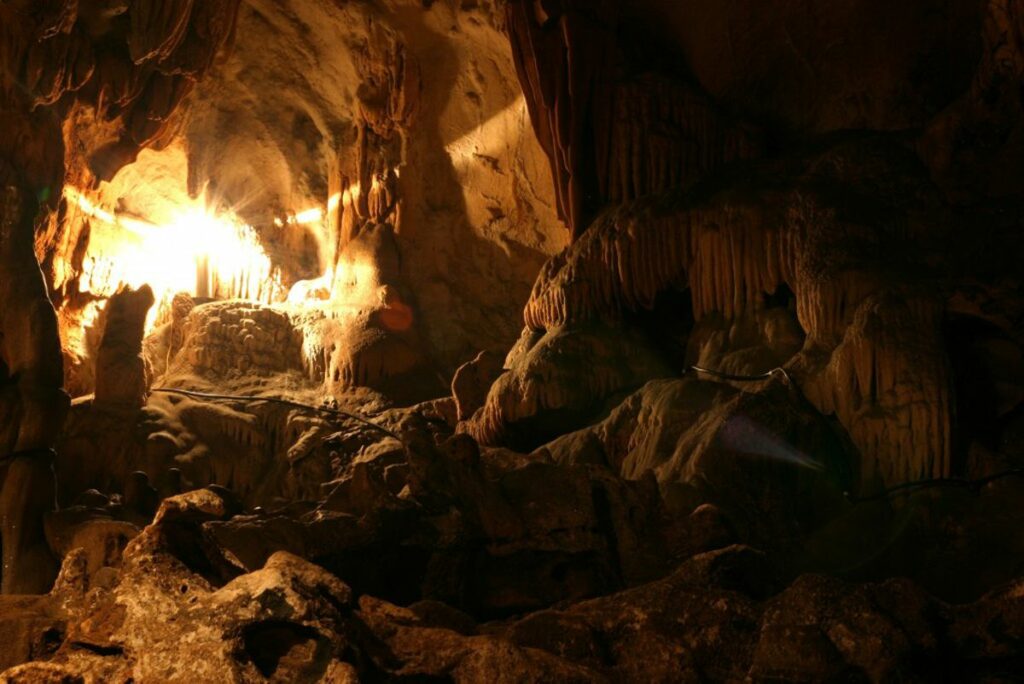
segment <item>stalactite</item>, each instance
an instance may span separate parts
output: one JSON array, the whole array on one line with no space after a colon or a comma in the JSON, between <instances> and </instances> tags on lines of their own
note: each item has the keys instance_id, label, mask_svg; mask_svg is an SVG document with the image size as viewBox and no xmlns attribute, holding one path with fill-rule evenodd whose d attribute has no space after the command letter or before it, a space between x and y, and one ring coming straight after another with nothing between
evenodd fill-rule
<instances>
[{"instance_id":1,"label":"stalactite","mask_svg":"<svg viewBox=\"0 0 1024 684\"><path fill-rule=\"evenodd\" d=\"M33 9L40 18L40 22L37 30L39 39L44 40L60 34L70 33L78 18L79 0L35 0Z\"/></svg>"},{"instance_id":2,"label":"stalactite","mask_svg":"<svg viewBox=\"0 0 1024 684\"><path fill-rule=\"evenodd\" d=\"M192 80L183 77L152 74L138 101L133 104L128 121L128 128L132 141L140 148L146 147L157 141L166 128L172 114L194 85Z\"/></svg>"},{"instance_id":3,"label":"stalactite","mask_svg":"<svg viewBox=\"0 0 1024 684\"><path fill-rule=\"evenodd\" d=\"M793 375L808 387L808 397L822 412L836 415L863 454L863 477L888 483L950 474L951 383L939 328L942 315L941 296L886 295L898 281L878 266L836 246L846 233L859 229L843 225L828 198L798 183L797 187L728 194L697 202L685 195L636 201L606 212L572 245L543 267L523 314L527 327L535 331L555 331L597 320L616 320L625 313L651 308L659 292L688 285L696 321L714 312L730 320L763 306L765 297L785 284L794 294L797 317L806 334L805 351L791 362ZM500 440L510 425L557 405L558 389L533 387L531 380L537 361L521 357L510 361L513 373L496 383L482 413L475 420L474 434L484 441ZM893 239L906 240L905 231L897 231ZM602 391L598 377L592 391Z\"/></svg>"},{"instance_id":4,"label":"stalactite","mask_svg":"<svg viewBox=\"0 0 1024 684\"><path fill-rule=\"evenodd\" d=\"M537 137L548 156L555 185L559 215L577 239L603 207L675 189L692 182L723 163L753 157L761 148L756 135L732 121L689 85L651 74L624 76L615 31L618 13L610 3L547 2L540 13L535 4L517 0L507 4L508 26L513 54Z\"/></svg>"},{"instance_id":5,"label":"stalactite","mask_svg":"<svg viewBox=\"0 0 1024 684\"><path fill-rule=\"evenodd\" d=\"M538 278L524 312L525 323L533 329L542 330L617 312L651 307L656 295L675 283L690 285L695 315L698 319L713 310L731 317L760 302L763 294L773 292L794 268L785 230L780 225L770 225L757 206L734 205L677 212L657 208L655 201L643 201L606 214L561 256L548 262Z\"/></svg>"},{"instance_id":6,"label":"stalactite","mask_svg":"<svg viewBox=\"0 0 1024 684\"><path fill-rule=\"evenodd\" d=\"M234 38L240 0L201 0L194 3L187 32L177 49L160 60L159 68L162 73L198 77L212 69L214 59Z\"/></svg>"},{"instance_id":7,"label":"stalactite","mask_svg":"<svg viewBox=\"0 0 1024 684\"><path fill-rule=\"evenodd\" d=\"M873 293L860 303L841 341L831 354L825 367L816 374L809 374L805 390L812 402L826 413L835 413L863 453L869 456L862 477L892 483L950 475L952 408L952 382L940 335L945 303L935 296L889 290Z\"/></svg>"},{"instance_id":8,"label":"stalactite","mask_svg":"<svg viewBox=\"0 0 1024 684\"><path fill-rule=\"evenodd\" d=\"M67 33L57 33L53 37L33 43L28 51L24 77L24 85L33 95L34 105L50 105L55 103L67 92L78 90L92 77L95 69L95 59L91 43L78 31Z\"/></svg>"},{"instance_id":9,"label":"stalactite","mask_svg":"<svg viewBox=\"0 0 1024 684\"><path fill-rule=\"evenodd\" d=\"M355 144L344 146L336 152L329 174L327 219L331 237L329 261L332 268L337 268L339 258L346 246L368 225L387 222L400 231L399 213L400 197L397 170L404 162L402 149L405 132L413 123L418 108L422 83L419 64L397 37L377 26L377 33L356 52L356 63L361 82L358 92L360 121L355 124Z\"/></svg>"},{"instance_id":10,"label":"stalactite","mask_svg":"<svg viewBox=\"0 0 1024 684\"><path fill-rule=\"evenodd\" d=\"M598 159L605 157L607 143L613 132L610 123L611 93L607 83L619 57L614 31L617 9L609 2L576 3L571 1L548 3L540 11L536 3L514 0L507 4L507 21L514 59L537 137L549 158L555 185L558 213L575 237L581 233L602 202L591 194L597 186L594 166L584 150L594 148ZM586 132L591 121L605 123L589 137Z\"/></svg>"},{"instance_id":11,"label":"stalactite","mask_svg":"<svg viewBox=\"0 0 1024 684\"><path fill-rule=\"evenodd\" d=\"M194 0L132 0L128 10L131 26L128 42L131 58L136 65L148 61L160 61L169 58L185 37L194 4Z\"/></svg>"},{"instance_id":12,"label":"stalactite","mask_svg":"<svg viewBox=\"0 0 1024 684\"><path fill-rule=\"evenodd\" d=\"M76 0L47 0L40 2L4 3L0 8L0 71L5 104L3 116L33 118L38 122L54 123L58 132L25 144L27 151L63 138L65 144L64 173L69 183L84 188L109 177L145 147L165 144L173 114L200 77L212 66L214 57L233 37L239 0L130 2L121 7L80 6ZM82 233L74 223L74 213L63 210L47 219L38 232L36 249L52 292L61 297L76 295L67 285L80 275L71 252L82 249ZM35 189L53 198L62 196L60 180L38 184ZM19 137L25 123L13 122L1 128L13 138ZM126 13L127 22L109 19ZM32 163L33 154L23 155Z\"/></svg>"},{"instance_id":13,"label":"stalactite","mask_svg":"<svg viewBox=\"0 0 1024 684\"><path fill-rule=\"evenodd\" d=\"M663 77L643 75L615 86L612 101L612 123L614 134L609 135L608 150L598 160L597 176L601 194L611 206L650 195L657 195L676 189L726 163L755 156L761 147L754 132L733 123L719 112L709 100L688 86Z\"/></svg>"}]
</instances>

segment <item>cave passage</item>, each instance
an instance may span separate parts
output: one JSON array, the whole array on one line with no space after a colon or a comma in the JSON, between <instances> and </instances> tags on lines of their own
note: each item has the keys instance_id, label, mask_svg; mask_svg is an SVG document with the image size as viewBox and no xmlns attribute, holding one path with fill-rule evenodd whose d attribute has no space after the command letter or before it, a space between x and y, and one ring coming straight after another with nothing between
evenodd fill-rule
<instances>
[{"instance_id":1,"label":"cave passage","mask_svg":"<svg viewBox=\"0 0 1024 684\"><path fill-rule=\"evenodd\" d=\"M858 0L824 3L694 0L7 0L0 3L0 644L0 682L652 682L1018 681L1024 671L1024 148L1024 0Z\"/></svg>"}]
</instances>

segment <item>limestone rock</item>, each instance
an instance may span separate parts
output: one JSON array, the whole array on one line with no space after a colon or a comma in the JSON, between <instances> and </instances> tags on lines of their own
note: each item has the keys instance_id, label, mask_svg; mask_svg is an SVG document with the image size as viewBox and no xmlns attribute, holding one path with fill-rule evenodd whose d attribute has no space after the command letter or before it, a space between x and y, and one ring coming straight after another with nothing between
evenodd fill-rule
<instances>
[{"instance_id":1,"label":"limestone rock","mask_svg":"<svg viewBox=\"0 0 1024 684\"><path fill-rule=\"evenodd\" d=\"M33 248L33 226L22 179L11 172L6 153L0 151L0 301L4 302L0 310L0 547L3 553L3 568L0 572L0 588L4 594L44 592L54 576L55 567L45 543L43 517L54 505L53 446L66 414L69 399L63 390L62 359L56 317ZM26 151L12 150L18 159Z\"/></svg>"},{"instance_id":2,"label":"limestone rock","mask_svg":"<svg viewBox=\"0 0 1024 684\"><path fill-rule=\"evenodd\" d=\"M618 406L602 423L556 439L538 450L559 463L586 462L603 464L627 479L656 478L668 508L678 515L694 513L680 526L687 531L682 546L713 544L715 539L739 538L764 548L781 549L782 538L796 544L818 526L847 508L842 494L849 485L853 469L843 437L809 407L794 388L777 383L757 393L739 392L726 384L687 378L650 382ZM708 501L713 505L714 520L694 518L695 508Z\"/></svg>"},{"instance_id":3,"label":"limestone rock","mask_svg":"<svg viewBox=\"0 0 1024 684\"><path fill-rule=\"evenodd\" d=\"M43 660L50 657L64 639L66 625L59 604L49 596L2 596L0 600L0 636L5 646L0 655L0 668L7 669L31 660ZM14 679L14 681L34 681L30 679Z\"/></svg>"},{"instance_id":4,"label":"limestone rock","mask_svg":"<svg viewBox=\"0 0 1024 684\"><path fill-rule=\"evenodd\" d=\"M601 324L555 327L540 335L525 330L516 351L506 362L508 369L491 386L485 403L461 429L488 446L504 443L523 449L535 447L552 437L583 424L600 411L606 398L633 389L649 379L673 374L664 360L640 332Z\"/></svg>"},{"instance_id":5,"label":"limestone rock","mask_svg":"<svg viewBox=\"0 0 1024 684\"><path fill-rule=\"evenodd\" d=\"M144 405L151 375L142 352L144 329L147 315L154 302L154 297L150 286L144 286L138 290L123 289L110 298L105 313L106 322L96 361L96 401L98 405L132 410Z\"/></svg>"},{"instance_id":6,"label":"limestone rock","mask_svg":"<svg viewBox=\"0 0 1024 684\"><path fill-rule=\"evenodd\" d=\"M455 399L457 410L457 419L461 421L469 418L480 408L484 405L488 391L491 385L500 375L503 368L503 359L498 355L491 352L482 351L471 361L459 367L453 377L452 384L452 394Z\"/></svg>"}]
</instances>

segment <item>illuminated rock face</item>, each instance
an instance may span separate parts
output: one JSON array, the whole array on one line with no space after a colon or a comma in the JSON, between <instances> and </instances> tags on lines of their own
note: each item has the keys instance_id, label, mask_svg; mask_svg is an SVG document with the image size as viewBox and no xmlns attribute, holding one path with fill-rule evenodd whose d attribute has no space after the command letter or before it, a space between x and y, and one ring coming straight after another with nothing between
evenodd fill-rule
<instances>
[{"instance_id":1,"label":"illuminated rock face","mask_svg":"<svg viewBox=\"0 0 1024 684\"><path fill-rule=\"evenodd\" d=\"M788 356L766 354L729 361L720 353L714 358L718 371L755 376L782 364L821 412L837 416L859 449L865 482L877 477L889 484L951 474L952 378L949 373L941 322L951 283L941 281L956 259L948 256L938 269L927 265L928 252L941 242L951 221L913 159L898 150L867 141L841 146L815 158L753 170L743 184L706 196L698 192L625 205L599 219L571 248L545 266L523 313L532 335L549 338L594 320L626 318L630 313L653 308L659 293L682 289L690 300L695 323L716 315L725 321L749 321L764 332L760 346L769 349L769 338L780 334L775 318L760 316L780 288L792 293L793 316L782 319L789 327ZM567 406L559 398L537 404L528 392L500 379L492 389L477 435L492 442L505 425ZM534 355L512 353L510 374L543 375L550 362ZM598 369L620 368L592 353L579 360L591 369L584 383L600 377ZM709 360L705 350L692 348L675 359L677 369ZM551 397L574 382L568 379L544 385ZM842 186L844 204L836 204L827 194ZM601 397L638 381L634 381L594 392ZM888 196L873 189L877 185L900 193ZM738 350L736 327L729 333Z\"/></svg>"},{"instance_id":2,"label":"illuminated rock face","mask_svg":"<svg viewBox=\"0 0 1024 684\"><path fill-rule=\"evenodd\" d=\"M104 330L97 357L96 386L95 400L98 404L125 408L129 410L138 409L145 404L152 373L143 354L143 340L146 318L154 302L153 293L147 285L136 291L123 289L110 298L105 314Z\"/></svg>"},{"instance_id":3,"label":"illuminated rock face","mask_svg":"<svg viewBox=\"0 0 1024 684\"><path fill-rule=\"evenodd\" d=\"M410 678L468 681L803 681L1013 678L1022 666L1024 303L1019 274L1022 250L1024 4L1020 0L793 3L694 0L68 1L0 1L0 533L2 590L37 596L0 598L0 681L371 681Z\"/></svg>"},{"instance_id":4,"label":"illuminated rock face","mask_svg":"<svg viewBox=\"0 0 1024 684\"><path fill-rule=\"evenodd\" d=\"M556 217L544 154L532 135L498 8L489 3L457 10L442 5L427 12L402 3L376 8L356 4L246 2L153 13L140 23L128 7L69 9L66 26L85 31L104 53L122 50L134 61L119 77L179 82L148 110L148 97L127 93L113 105L105 88L116 76L97 68L66 118L65 141L75 149L64 157L64 200L41 228L37 247L65 329L69 384L82 394L92 390L93 359L85 342L96 308L121 285L151 285L158 303L150 313L150 326L178 291L202 298L243 298L266 304L282 301L291 288L321 290L346 285L346 247L364 231L384 223L393 229L402 266L402 302L421 323L418 341L447 373L485 348L496 352L513 341L518 328L514 316L542 259L564 246L567 238ZM161 122L157 141L114 138L122 133L125 120ZM223 56L219 63L193 45L193 32L210 37L208 49ZM109 110L110 122L100 125L94 113ZM49 183L51 202L59 197L60 183Z\"/></svg>"},{"instance_id":5,"label":"illuminated rock face","mask_svg":"<svg viewBox=\"0 0 1024 684\"><path fill-rule=\"evenodd\" d=\"M822 69L846 73L855 81L824 82L800 73L785 88L809 78L817 90L816 109L797 112L772 94L778 74L765 81L766 99L754 103L732 80L745 78L730 61L704 61L709 45L681 21L683 16L704 17L729 27L749 22L748 7L713 10L690 2L671 17L667 7L652 8L651 17L604 2L587 9L565 1L536 6L516 1L507 5L513 49L538 134L550 158L562 213L577 239L544 266L523 312L528 331L508 357L509 371L494 384L483 409L466 424L466 430L488 443L501 444L516 424L540 424L581 410L597 416L601 398L642 383L643 378L602 387L602 379L623 367L594 351L580 355L566 334L593 321L616 321L608 334L614 340L666 297L686 297L690 305L685 313L701 333L670 360L678 369L717 360L717 370L753 376L783 365L819 412L835 416L859 450L860 482L890 484L963 474L964 444L974 439L957 419L956 357L949 348L944 327L962 288L1008 270L1001 256L984 260L956 249L958 231L979 231L994 250L1019 253L1004 237L1015 219L982 228L963 212L964 188L953 184L937 150L957 150L956 126L981 125L980 105L966 105L995 79L990 57L981 58L971 84L970 57L980 46L984 54L1004 53L1003 69L1013 71L1020 48L1016 38L1003 45L997 36L1020 36L1020 11L1015 3L993 3L956 65L964 95L922 77L896 96L894 82L856 80L863 66L838 54L816 58ZM670 87L642 71L653 66L627 37L656 17L667 20L653 35L673 34L720 104L743 101L739 120L713 113L685 81ZM914 142L865 132L839 142L819 137L812 155L776 154L773 162L739 163L737 159L767 155L754 141L789 140L805 143L824 131L861 126L883 131L914 121L919 155L908 149ZM912 70L945 42L943 37L929 35L886 49L890 68ZM780 290L792 299L786 355L768 351L779 332L773 319L758 318ZM784 8L765 25L742 33L753 42L735 47L738 54L756 48L778 21L805 30ZM635 131L612 125L623 101L637 103L636 120L650 125ZM1021 112L1019 98L989 86L987 91L1018 118L1002 127L1009 139ZM739 354L738 330L753 325L762 341ZM708 327L729 326L725 348L709 356L706 343L722 345ZM820 19L822 34L849 9L842 5ZM864 111L841 101L847 89L860 90ZM567 339L541 355L532 351L536 340ZM763 45L764 59L750 74L783 57ZM966 4L945 10L981 22ZM555 97L572 83L584 97ZM913 4L905 17L923 21L923 8ZM587 371L566 374L563 356ZM689 156L686 145L696 137L701 154ZM708 172L728 161L736 162L718 176ZM578 415L565 426L578 427L589 419ZM632 154L616 152L629 143Z\"/></svg>"},{"instance_id":6,"label":"illuminated rock face","mask_svg":"<svg viewBox=\"0 0 1024 684\"><path fill-rule=\"evenodd\" d=\"M302 369L300 336L293 326L287 313L253 304L225 303L210 303L193 309L183 323L181 333L183 344L175 354L168 372L172 372L178 364L185 365L192 372L205 376L242 375L266 376L274 373Z\"/></svg>"},{"instance_id":7,"label":"illuminated rock face","mask_svg":"<svg viewBox=\"0 0 1024 684\"><path fill-rule=\"evenodd\" d=\"M203 187L257 229L287 288L297 281L345 283L346 247L364 232L388 224L394 233L401 273L388 274L381 283L402 281L401 299L415 314L423 345L448 373L484 348L498 352L514 340L519 328L515 317L539 264L568 241L555 213L546 160L532 133L497 5L489 1L458 9L443 3L426 10L416 3L316 3L296 2L244 2L238 16L238 31L233 50L183 104L183 127L178 139L188 156L187 178L192 193Z\"/></svg>"}]
</instances>

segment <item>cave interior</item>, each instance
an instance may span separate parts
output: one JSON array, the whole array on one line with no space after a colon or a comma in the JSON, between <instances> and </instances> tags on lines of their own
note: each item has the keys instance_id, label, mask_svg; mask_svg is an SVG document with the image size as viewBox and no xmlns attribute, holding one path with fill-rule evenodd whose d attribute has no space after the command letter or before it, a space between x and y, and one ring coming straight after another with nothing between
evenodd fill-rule
<instances>
[{"instance_id":1,"label":"cave interior","mask_svg":"<svg viewBox=\"0 0 1024 684\"><path fill-rule=\"evenodd\" d=\"M731 0L0 0L0 682L1023 682L1024 677L1024 0Z\"/></svg>"}]
</instances>

